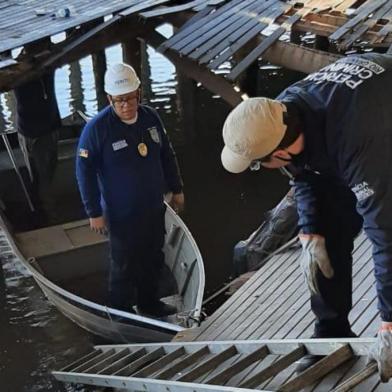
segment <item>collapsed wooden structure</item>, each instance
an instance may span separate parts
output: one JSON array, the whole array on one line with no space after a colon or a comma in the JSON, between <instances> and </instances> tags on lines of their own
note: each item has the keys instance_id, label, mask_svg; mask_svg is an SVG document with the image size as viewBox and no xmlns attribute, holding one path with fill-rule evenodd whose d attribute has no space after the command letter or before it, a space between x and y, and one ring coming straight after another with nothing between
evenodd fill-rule
<instances>
[{"instance_id":1,"label":"collapsed wooden structure","mask_svg":"<svg viewBox=\"0 0 392 392\"><path fill-rule=\"evenodd\" d=\"M241 92L231 87L244 71L260 57L274 64L305 72L311 72L335 60L352 48L370 48L391 52L392 38L392 0L305 0L301 2L274 0L198 0L190 1L150 0L105 1L69 0L69 17L54 17L55 11L64 8L63 1L39 1L4 3L0 8L0 91L6 91L27 80L36 77L48 67L58 67L116 43L139 38L158 49L177 66L179 71L203 84L214 92L219 94L233 106L241 100ZM35 41L49 40L62 31L67 37L58 43L52 43L44 50L34 50ZM168 39L156 32L155 27L163 23L170 23L178 30ZM223 78L218 68L230 61L230 70ZM305 40L310 34L316 34L315 45L304 45ZM16 48L32 48L29 52L17 53Z\"/></svg>"}]
</instances>

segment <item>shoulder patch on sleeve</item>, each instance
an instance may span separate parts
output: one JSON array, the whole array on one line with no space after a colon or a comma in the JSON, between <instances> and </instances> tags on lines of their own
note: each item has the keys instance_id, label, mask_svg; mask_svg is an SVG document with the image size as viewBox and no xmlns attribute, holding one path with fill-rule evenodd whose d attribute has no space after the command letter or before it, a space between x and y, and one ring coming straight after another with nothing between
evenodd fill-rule
<instances>
[{"instance_id":1,"label":"shoulder patch on sleeve","mask_svg":"<svg viewBox=\"0 0 392 392\"><path fill-rule=\"evenodd\" d=\"M156 143L160 143L160 139L159 134L157 129L158 128L154 126L149 128L148 129L148 130L150 134L152 140Z\"/></svg>"},{"instance_id":2,"label":"shoulder patch on sleeve","mask_svg":"<svg viewBox=\"0 0 392 392\"><path fill-rule=\"evenodd\" d=\"M79 151L79 156L83 158L88 158L89 153L87 149L80 148Z\"/></svg>"},{"instance_id":3,"label":"shoulder patch on sleeve","mask_svg":"<svg viewBox=\"0 0 392 392\"><path fill-rule=\"evenodd\" d=\"M352 189L359 203L360 202L372 196L375 192L374 191L369 185L366 181L364 181L360 183L355 185Z\"/></svg>"}]
</instances>

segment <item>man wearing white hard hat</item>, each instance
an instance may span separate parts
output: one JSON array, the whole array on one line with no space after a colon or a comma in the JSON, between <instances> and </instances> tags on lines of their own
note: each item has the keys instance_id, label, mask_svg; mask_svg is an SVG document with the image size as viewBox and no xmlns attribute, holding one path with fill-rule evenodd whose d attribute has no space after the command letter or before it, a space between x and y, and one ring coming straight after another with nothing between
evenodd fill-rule
<instances>
[{"instance_id":1,"label":"man wearing white hard hat","mask_svg":"<svg viewBox=\"0 0 392 392\"><path fill-rule=\"evenodd\" d=\"M223 128L224 147L221 158L224 167L230 172L239 173L250 167L280 168L284 167L294 175L293 183L299 216L300 238L303 248L301 265L311 292L311 306L316 318L313 338L354 337L348 318L352 305L352 259L353 241L363 226L373 245L374 266L381 323L376 342L368 358L377 361L382 381L387 381L392 375L392 137L392 56L369 53L345 57L287 88L274 100L266 98L252 98L241 103L228 115ZM314 356L307 356L299 363L297 370L302 371L320 359Z\"/></svg>"},{"instance_id":2,"label":"man wearing white hard hat","mask_svg":"<svg viewBox=\"0 0 392 392\"><path fill-rule=\"evenodd\" d=\"M163 200L164 193L173 193L171 204L176 211L181 211L184 205L184 196L182 192L182 182L174 153L161 120L153 108L140 104L140 81L133 68L125 63L117 63L110 67L105 74L105 89L110 104L87 123L81 135L77 152L76 172L81 195L92 230L103 234L109 231L110 247L109 303L112 308L133 312L132 306L135 302L140 313L159 317L174 313L177 309L162 302L157 296L157 285L164 262L163 250L165 227L164 223L165 207Z\"/></svg>"}]
</instances>

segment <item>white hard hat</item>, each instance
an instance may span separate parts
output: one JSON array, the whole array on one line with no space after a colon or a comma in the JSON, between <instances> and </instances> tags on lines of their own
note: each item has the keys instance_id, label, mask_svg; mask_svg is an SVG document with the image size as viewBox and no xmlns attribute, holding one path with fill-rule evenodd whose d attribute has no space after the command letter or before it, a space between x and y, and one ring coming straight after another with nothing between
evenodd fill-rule
<instances>
[{"instance_id":1,"label":"white hard hat","mask_svg":"<svg viewBox=\"0 0 392 392\"><path fill-rule=\"evenodd\" d=\"M110 95L115 96L126 94L137 90L140 85L140 81L134 69L130 65L123 63L117 63L113 65L106 71L104 80L105 84L105 92Z\"/></svg>"},{"instance_id":2,"label":"white hard hat","mask_svg":"<svg viewBox=\"0 0 392 392\"><path fill-rule=\"evenodd\" d=\"M231 111L225 121L223 128L223 137L225 144L221 156L222 164L227 171L234 173L239 173L247 169L253 160L262 158L273 152L282 140L286 130L286 126L283 121L283 113L287 108L279 101L261 97L247 99L242 102L235 108Z\"/></svg>"}]
</instances>

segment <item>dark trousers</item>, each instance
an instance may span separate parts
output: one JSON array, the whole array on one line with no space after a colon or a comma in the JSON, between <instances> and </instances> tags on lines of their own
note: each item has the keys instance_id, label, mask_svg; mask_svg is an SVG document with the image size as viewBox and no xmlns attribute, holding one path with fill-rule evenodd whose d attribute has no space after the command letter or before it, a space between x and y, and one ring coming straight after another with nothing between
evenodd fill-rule
<instances>
[{"instance_id":1,"label":"dark trousers","mask_svg":"<svg viewBox=\"0 0 392 392\"><path fill-rule=\"evenodd\" d=\"M354 194L348 188L341 186L333 187L327 186L319 200L320 204L321 220L323 224L322 233L326 240L326 248L335 273L333 279L327 279L319 272L317 278L320 294L311 296L311 307L316 317L314 336L322 338L348 336L351 330L348 319L349 313L352 307L352 255L354 238L359 234L362 226L362 219L355 209L356 201Z\"/></svg>"},{"instance_id":2,"label":"dark trousers","mask_svg":"<svg viewBox=\"0 0 392 392\"><path fill-rule=\"evenodd\" d=\"M57 164L58 156L58 145L59 131L55 131L35 138L27 137L21 134L18 134L19 143L27 166L32 176L33 192L33 202L36 208L44 212L49 217L53 217L56 215L55 206L55 201L52 184Z\"/></svg>"},{"instance_id":3,"label":"dark trousers","mask_svg":"<svg viewBox=\"0 0 392 392\"><path fill-rule=\"evenodd\" d=\"M130 311L132 305L136 304L142 308L147 308L159 299L157 294L159 278L164 262L164 255L163 250L165 230L164 221L164 205L161 209L155 212L149 211L141 216L129 218L123 221L109 222L110 240L110 262L109 285L109 301L111 307L122 310Z\"/></svg>"}]
</instances>

